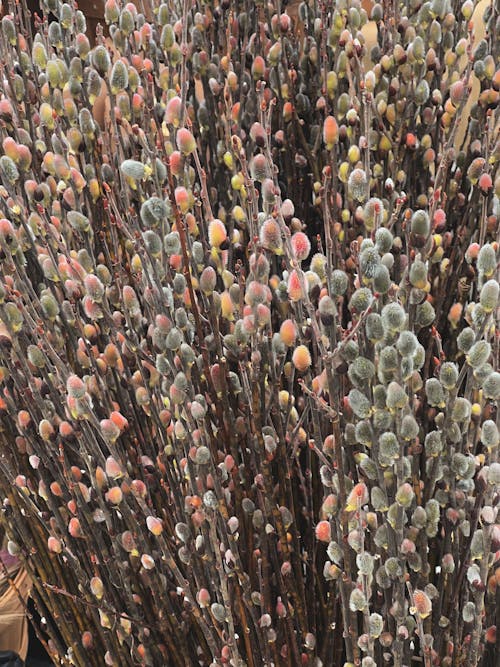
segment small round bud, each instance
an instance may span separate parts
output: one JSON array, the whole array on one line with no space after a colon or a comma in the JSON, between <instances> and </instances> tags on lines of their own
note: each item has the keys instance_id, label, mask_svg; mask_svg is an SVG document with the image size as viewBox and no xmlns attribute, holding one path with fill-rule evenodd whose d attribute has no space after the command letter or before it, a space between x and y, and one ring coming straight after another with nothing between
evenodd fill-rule
<instances>
[{"instance_id":1,"label":"small round bud","mask_svg":"<svg viewBox=\"0 0 500 667\"><path fill-rule=\"evenodd\" d=\"M360 356L355 359L352 363L349 370L355 375L363 381L370 380L374 377L375 373L375 367L373 363L368 359L364 357Z\"/></svg>"},{"instance_id":2,"label":"small round bud","mask_svg":"<svg viewBox=\"0 0 500 667\"><path fill-rule=\"evenodd\" d=\"M266 157L261 153L256 154L250 162L250 172L253 179L261 183L269 177L269 171Z\"/></svg>"},{"instance_id":3,"label":"small round bud","mask_svg":"<svg viewBox=\"0 0 500 667\"><path fill-rule=\"evenodd\" d=\"M384 218L384 207L382 201L377 198L370 198L365 205L363 209L363 222L367 231L372 231L376 226L380 228L376 232L382 229L380 226ZM392 246L392 235L386 230L391 238L391 243L387 251Z\"/></svg>"},{"instance_id":4,"label":"small round bud","mask_svg":"<svg viewBox=\"0 0 500 667\"><path fill-rule=\"evenodd\" d=\"M176 96L170 99L167 104L165 111L165 123L178 127L180 120L181 115L182 101L180 97Z\"/></svg>"},{"instance_id":5,"label":"small round bud","mask_svg":"<svg viewBox=\"0 0 500 667\"><path fill-rule=\"evenodd\" d=\"M216 286L217 278L217 274L215 270L212 266L207 266L201 274L199 283L201 289L204 293L208 295L212 294Z\"/></svg>"},{"instance_id":6,"label":"small round bud","mask_svg":"<svg viewBox=\"0 0 500 667\"><path fill-rule=\"evenodd\" d=\"M202 445L196 449L195 458L195 463L198 465L208 465L211 458L210 451L207 447Z\"/></svg>"},{"instance_id":7,"label":"small round bud","mask_svg":"<svg viewBox=\"0 0 500 667\"><path fill-rule=\"evenodd\" d=\"M100 76L104 76L107 72L111 64L110 57L107 48L103 45L98 45L92 52L91 57L93 65L99 74Z\"/></svg>"},{"instance_id":8,"label":"small round bud","mask_svg":"<svg viewBox=\"0 0 500 667\"><path fill-rule=\"evenodd\" d=\"M380 351L379 358L379 366L380 370L386 373L391 371L395 371L398 367L400 362L398 357L397 350L392 346L386 346Z\"/></svg>"},{"instance_id":9,"label":"small round bud","mask_svg":"<svg viewBox=\"0 0 500 667\"><path fill-rule=\"evenodd\" d=\"M210 602L210 595L208 590L204 588L201 588L198 592L196 596L196 599L200 607L205 608L209 606Z\"/></svg>"},{"instance_id":10,"label":"small round bud","mask_svg":"<svg viewBox=\"0 0 500 667\"><path fill-rule=\"evenodd\" d=\"M100 423L101 433L105 441L109 443L115 443L120 434L120 430L118 426L110 419L103 419Z\"/></svg>"}]
</instances>

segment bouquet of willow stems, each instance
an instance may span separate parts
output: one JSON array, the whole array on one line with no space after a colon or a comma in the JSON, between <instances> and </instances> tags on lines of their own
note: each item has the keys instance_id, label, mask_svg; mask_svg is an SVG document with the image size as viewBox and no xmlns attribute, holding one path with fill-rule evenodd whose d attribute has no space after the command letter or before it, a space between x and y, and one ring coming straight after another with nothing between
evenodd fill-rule
<instances>
[{"instance_id":1,"label":"bouquet of willow stems","mask_svg":"<svg viewBox=\"0 0 500 667\"><path fill-rule=\"evenodd\" d=\"M73 1L43 0L38 17L31 17L24 1L4 3L0 40L0 461L1 521L15 553L33 580L32 594L50 639L46 645L56 665L280 666L395 665L487 666L499 652L500 572L498 405L500 394L498 312L499 117L498 10L494 2L439 0L361 5L360 0L289 3L236 0L143 0L135 4L106 0L104 14L108 35L86 36L85 17Z\"/></svg>"}]
</instances>

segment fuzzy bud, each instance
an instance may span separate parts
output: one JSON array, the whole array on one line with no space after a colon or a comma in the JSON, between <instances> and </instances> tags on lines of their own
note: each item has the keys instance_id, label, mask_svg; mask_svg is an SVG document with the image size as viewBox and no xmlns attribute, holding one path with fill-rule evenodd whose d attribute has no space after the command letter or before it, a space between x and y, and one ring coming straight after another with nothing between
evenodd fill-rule
<instances>
[{"instance_id":1,"label":"fuzzy bud","mask_svg":"<svg viewBox=\"0 0 500 667\"><path fill-rule=\"evenodd\" d=\"M487 420L482 424L481 431L481 440L484 445L490 450L498 446L500 438L498 428L493 420Z\"/></svg>"},{"instance_id":2,"label":"fuzzy bud","mask_svg":"<svg viewBox=\"0 0 500 667\"><path fill-rule=\"evenodd\" d=\"M413 602L414 606L410 608L410 612L415 615L418 615L421 619L425 619L431 614L432 610L432 602L428 595L422 590L415 589L413 593Z\"/></svg>"},{"instance_id":3,"label":"fuzzy bud","mask_svg":"<svg viewBox=\"0 0 500 667\"><path fill-rule=\"evenodd\" d=\"M391 333L395 333L402 330L405 325L406 319L406 314L402 306L396 302L391 302L383 307L381 314L383 326L385 330Z\"/></svg>"},{"instance_id":4,"label":"fuzzy bud","mask_svg":"<svg viewBox=\"0 0 500 667\"><path fill-rule=\"evenodd\" d=\"M500 372L493 372L486 378L482 385L483 394L485 398L495 401L498 401L500 398Z\"/></svg>"},{"instance_id":5,"label":"fuzzy bud","mask_svg":"<svg viewBox=\"0 0 500 667\"><path fill-rule=\"evenodd\" d=\"M205 294L210 295L214 290L216 286L217 275L213 267L207 266L203 271L200 277L200 288Z\"/></svg>"},{"instance_id":6,"label":"fuzzy bud","mask_svg":"<svg viewBox=\"0 0 500 667\"><path fill-rule=\"evenodd\" d=\"M412 215L410 229L413 234L425 237L429 236L430 230L430 221L429 216L426 211L422 210L418 210Z\"/></svg>"},{"instance_id":7,"label":"fuzzy bud","mask_svg":"<svg viewBox=\"0 0 500 667\"><path fill-rule=\"evenodd\" d=\"M384 619L380 614L376 613L372 613L369 617L369 632L371 637L376 638L380 637L383 631L384 625Z\"/></svg>"},{"instance_id":8,"label":"fuzzy bud","mask_svg":"<svg viewBox=\"0 0 500 667\"><path fill-rule=\"evenodd\" d=\"M365 596L362 590L358 588L354 588L351 593L349 601L349 606L350 610L354 612L359 611L363 611L367 606L367 601Z\"/></svg>"},{"instance_id":9,"label":"fuzzy bud","mask_svg":"<svg viewBox=\"0 0 500 667\"><path fill-rule=\"evenodd\" d=\"M294 351L292 357L292 362L297 370L302 373L307 371L310 367L312 362L311 355L308 348L304 345L299 345Z\"/></svg>"},{"instance_id":10,"label":"fuzzy bud","mask_svg":"<svg viewBox=\"0 0 500 667\"><path fill-rule=\"evenodd\" d=\"M326 295L321 298L318 305L318 309L321 321L324 326L330 326L334 323L336 310L335 305L332 299L327 295Z\"/></svg>"},{"instance_id":11,"label":"fuzzy bud","mask_svg":"<svg viewBox=\"0 0 500 667\"><path fill-rule=\"evenodd\" d=\"M348 398L349 404L351 408L355 415L361 419L365 419L370 415L371 411L371 404L367 397L363 393L357 389L352 389L349 393Z\"/></svg>"},{"instance_id":12,"label":"fuzzy bud","mask_svg":"<svg viewBox=\"0 0 500 667\"><path fill-rule=\"evenodd\" d=\"M418 305L416 309L415 324L419 325L422 328L426 327L431 326L435 319L436 315L434 308L429 301L424 301L423 303Z\"/></svg>"},{"instance_id":13,"label":"fuzzy bud","mask_svg":"<svg viewBox=\"0 0 500 667\"><path fill-rule=\"evenodd\" d=\"M110 77L110 87L112 95L116 95L123 90L126 90L128 86L128 70L126 64L121 60L117 60L114 65Z\"/></svg>"},{"instance_id":14,"label":"fuzzy bud","mask_svg":"<svg viewBox=\"0 0 500 667\"><path fill-rule=\"evenodd\" d=\"M486 281L481 290L480 297L480 303L484 310L488 313L492 312L498 305L499 301L499 285L497 281L493 279Z\"/></svg>"},{"instance_id":15,"label":"fuzzy bud","mask_svg":"<svg viewBox=\"0 0 500 667\"><path fill-rule=\"evenodd\" d=\"M380 263L380 257L378 251L375 247L366 247L361 253L359 257L359 267L361 272L365 277L369 279L373 278L376 270Z\"/></svg>"},{"instance_id":16,"label":"fuzzy bud","mask_svg":"<svg viewBox=\"0 0 500 667\"><path fill-rule=\"evenodd\" d=\"M210 222L208 229L208 237L210 245L214 248L220 248L226 243L227 239L227 231L225 226L223 222L219 219L215 219Z\"/></svg>"},{"instance_id":17,"label":"fuzzy bud","mask_svg":"<svg viewBox=\"0 0 500 667\"><path fill-rule=\"evenodd\" d=\"M496 252L491 244L485 244L480 250L478 255L477 262L477 267L480 273L489 278L494 272L496 270L497 264Z\"/></svg>"},{"instance_id":18,"label":"fuzzy bud","mask_svg":"<svg viewBox=\"0 0 500 667\"><path fill-rule=\"evenodd\" d=\"M327 150L332 150L334 146L338 141L339 135L339 129L338 124L334 116L326 116L323 127L323 140L326 146Z\"/></svg>"},{"instance_id":19,"label":"fuzzy bud","mask_svg":"<svg viewBox=\"0 0 500 667\"><path fill-rule=\"evenodd\" d=\"M388 385L387 390L387 394L386 403L387 407L391 410L395 410L404 408L408 401L408 397L402 386L401 387L398 383L393 381Z\"/></svg>"},{"instance_id":20,"label":"fuzzy bud","mask_svg":"<svg viewBox=\"0 0 500 667\"><path fill-rule=\"evenodd\" d=\"M468 352L474 343L475 338L475 334L472 328L466 326L460 333L457 338L457 345L459 349L463 352Z\"/></svg>"},{"instance_id":21,"label":"fuzzy bud","mask_svg":"<svg viewBox=\"0 0 500 667\"><path fill-rule=\"evenodd\" d=\"M146 172L145 167L142 163L136 160L126 159L121 163L120 169L124 175L134 181L141 180L145 177Z\"/></svg>"},{"instance_id":22,"label":"fuzzy bud","mask_svg":"<svg viewBox=\"0 0 500 667\"><path fill-rule=\"evenodd\" d=\"M281 255L283 252L283 246L281 232L279 224L275 218L268 218L262 225L260 229L260 235L259 233L260 242L263 247L277 255Z\"/></svg>"},{"instance_id":23,"label":"fuzzy bud","mask_svg":"<svg viewBox=\"0 0 500 667\"><path fill-rule=\"evenodd\" d=\"M358 288L353 294L349 302L349 309L351 312L359 314L366 310L371 304L373 300L373 295L371 291L367 288Z\"/></svg>"},{"instance_id":24,"label":"fuzzy bud","mask_svg":"<svg viewBox=\"0 0 500 667\"><path fill-rule=\"evenodd\" d=\"M365 327L367 338L372 342L377 342L382 340L384 336L384 330L382 321L381 316L377 313L370 313L366 319L365 323Z\"/></svg>"},{"instance_id":25,"label":"fuzzy bud","mask_svg":"<svg viewBox=\"0 0 500 667\"><path fill-rule=\"evenodd\" d=\"M226 617L226 613L225 608L224 606L218 603L213 603L210 608L212 614L215 620L219 623L223 623Z\"/></svg>"},{"instance_id":26,"label":"fuzzy bud","mask_svg":"<svg viewBox=\"0 0 500 667\"><path fill-rule=\"evenodd\" d=\"M296 327L294 321L289 319L283 321L280 328L280 336L283 343L288 347L292 347L295 343L297 335Z\"/></svg>"},{"instance_id":27,"label":"fuzzy bud","mask_svg":"<svg viewBox=\"0 0 500 667\"><path fill-rule=\"evenodd\" d=\"M298 261L305 260L308 256L310 252L311 248L311 244L307 236L302 232L296 232L291 238L291 244L294 252Z\"/></svg>"},{"instance_id":28,"label":"fuzzy bud","mask_svg":"<svg viewBox=\"0 0 500 667\"><path fill-rule=\"evenodd\" d=\"M163 532L163 526L161 520L151 515L149 515L146 520L147 528L153 535L158 536Z\"/></svg>"},{"instance_id":29,"label":"fuzzy bud","mask_svg":"<svg viewBox=\"0 0 500 667\"><path fill-rule=\"evenodd\" d=\"M109 54L107 48L103 45L98 45L93 51L91 56L93 65L101 77L107 73L111 63Z\"/></svg>"},{"instance_id":30,"label":"fuzzy bud","mask_svg":"<svg viewBox=\"0 0 500 667\"><path fill-rule=\"evenodd\" d=\"M381 434L379 438L379 456L386 460L392 460L399 457L400 449L400 445L395 433L388 431Z\"/></svg>"},{"instance_id":31,"label":"fuzzy bud","mask_svg":"<svg viewBox=\"0 0 500 667\"><path fill-rule=\"evenodd\" d=\"M416 260L412 263L409 274L409 279L412 286L416 288L422 290L426 288L427 282L427 267L425 263L420 260Z\"/></svg>"},{"instance_id":32,"label":"fuzzy bud","mask_svg":"<svg viewBox=\"0 0 500 667\"><path fill-rule=\"evenodd\" d=\"M343 271L339 269L335 269L331 276L331 283L333 296L337 297L341 296L346 292L348 285L348 279L347 274Z\"/></svg>"},{"instance_id":33,"label":"fuzzy bud","mask_svg":"<svg viewBox=\"0 0 500 667\"><path fill-rule=\"evenodd\" d=\"M415 495L412 486L407 482L401 485L398 489L396 493L395 499L398 504L399 505L404 508L409 508L413 501Z\"/></svg>"},{"instance_id":34,"label":"fuzzy bud","mask_svg":"<svg viewBox=\"0 0 500 667\"><path fill-rule=\"evenodd\" d=\"M485 364L490 356L491 352L491 346L486 340L481 340L471 346L466 355L467 362L474 370Z\"/></svg>"},{"instance_id":35,"label":"fuzzy bud","mask_svg":"<svg viewBox=\"0 0 500 667\"><path fill-rule=\"evenodd\" d=\"M67 381L66 388L69 396L75 399L80 400L85 396L86 392L86 387L84 382L76 375L70 375Z\"/></svg>"},{"instance_id":36,"label":"fuzzy bud","mask_svg":"<svg viewBox=\"0 0 500 667\"><path fill-rule=\"evenodd\" d=\"M458 379L458 370L456 364L450 362L446 362L442 364L440 370L439 379L443 387L449 391L454 388Z\"/></svg>"},{"instance_id":37,"label":"fuzzy bud","mask_svg":"<svg viewBox=\"0 0 500 667\"><path fill-rule=\"evenodd\" d=\"M176 143L179 150L182 154L186 156L192 154L196 149L196 143L195 139L193 135L188 129L184 128L180 128L177 132L176 137Z\"/></svg>"},{"instance_id":38,"label":"fuzzy bud","mask_svg":"<svg viewBox=\"0 0 500 667\"><path fill-rule=\"evenodd\" d=\"M367 176L364 170L356 167L350 174L348 180L348 187L351 198L363 202L367 198L368 184Z\"/></svg>"},{"instance_id":39,"label":"fuzzy bud","mask_svg":"<svg viewBox=\"0 0 500 667\"><path fill-rule=\"evenodd\" d=\"M331 538L331 529L330 522L326 520L319 522L316 526L315 531L316 537L318 541L325 542L330 542Z\"/></svg>"},{"instance_id":40,"label":"fuzzy bud","mask_svg":"<svg viewBox=\"0 0 500 667\"><path fill-rule=\"evenodd\" d=\"M390 274L388 269L383 263L378 264L373 273L373 289L381 294L386 294L389 290L391 286L391 281Z\"/></svg>"}]
</instances>

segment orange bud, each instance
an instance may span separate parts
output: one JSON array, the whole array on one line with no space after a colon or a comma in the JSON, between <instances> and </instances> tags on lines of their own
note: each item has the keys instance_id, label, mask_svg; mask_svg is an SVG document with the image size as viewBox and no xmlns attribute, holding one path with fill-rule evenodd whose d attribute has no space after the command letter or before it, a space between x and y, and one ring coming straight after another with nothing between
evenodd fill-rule
<instances>
[{"instance_id":1,"label":"orange bud","mask_svg":"<svg viewBox=\"0 0 500 667\"><path fill-rule=\"evenodd\" d=\"M300 372L305 372L311 365L312 360L311 355L308 348L304 345L299 345L295 350L292 357L292 361L296 369Z\"/></svg>"},{"instance_id":2,"label":"orange bud","mask_svg":"<svg viewBox=\"0 0 500 667\"><path fill-rule=\"evenodd\" d=\"M280 329L280 335L281 339L286 346L289 347L293 346L295 343L297 332L295 324L292 319L288 319L282 322Z\"/></svg>"},{"instance_id":3,"label":"orange bud","mask_svg":"<svg viewBox=\"0 0 500 667\"><path fill-rule=\"evenodd\" d=\"M319 541L324 542L330 542L331 538L331 527L329 521L325 520L319 522L316 526L315 531L316 537Z\"/></svg>"},{"instance_id":4,"label":"orange bud","mask_svg":"<svg viewBox=\"0 0 500 667\"><path fill-rule=\"evenodd\" d=\"M332 150L334 146L338 141L339 135L339 129L338 124L334 116L327 116L325 119L323 129L323 139L326 146L328 150Z\"/></svg>"}]
</instances>

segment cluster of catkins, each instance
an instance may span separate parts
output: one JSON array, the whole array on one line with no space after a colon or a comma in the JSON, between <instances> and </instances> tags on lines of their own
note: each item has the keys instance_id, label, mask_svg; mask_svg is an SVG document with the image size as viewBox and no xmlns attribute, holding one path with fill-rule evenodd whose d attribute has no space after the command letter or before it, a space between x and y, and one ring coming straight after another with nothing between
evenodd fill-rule
<instances>
[{"instance_id":1,"label":"cluster of catkins","mask_svg":"<svg viewBox=\"0 0 500 667\"><path fill-rule=\"evenodd\" d=\"M34 579L33 595L55 664L86 666L373 666L493 664L500 610L499 440L498 225L500 186L498 7L485 1L418 0L362 6L359 0L290 3L236 0L144 0L136 4L107 0L97 36L86 35L85 17L73 1L42 0L39 15L30 18L23 0L5 3L0 36L0 515L9 544Z\"/></svg>"}]
</instances>

